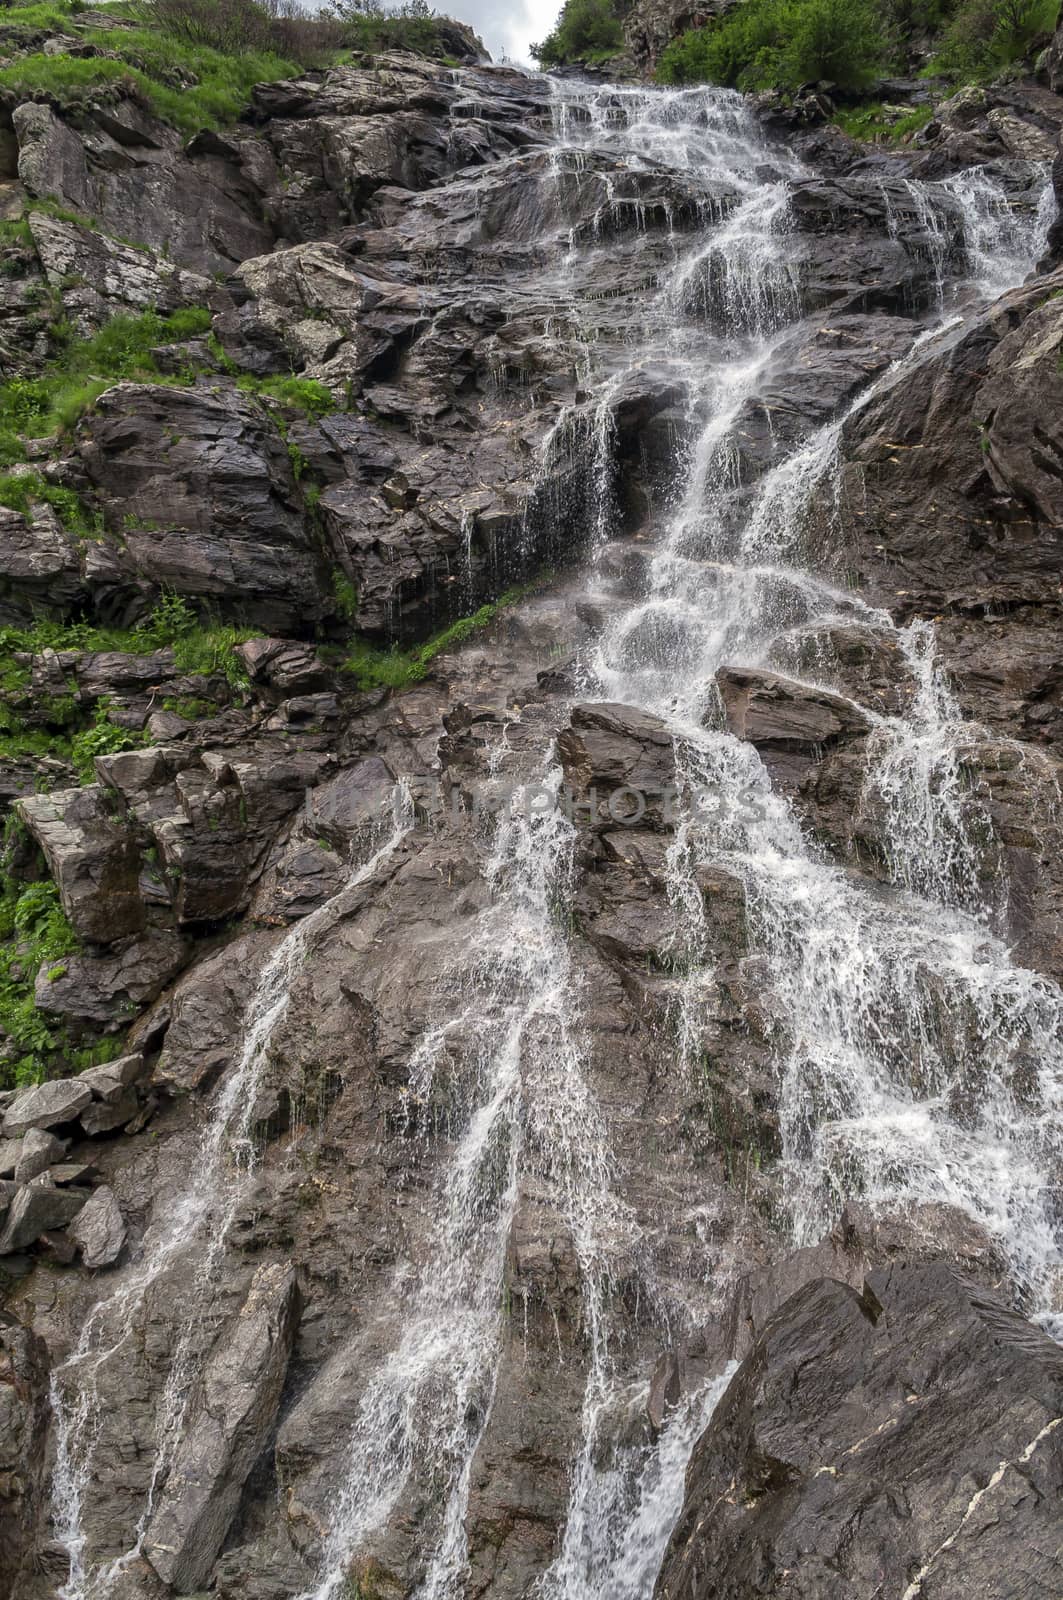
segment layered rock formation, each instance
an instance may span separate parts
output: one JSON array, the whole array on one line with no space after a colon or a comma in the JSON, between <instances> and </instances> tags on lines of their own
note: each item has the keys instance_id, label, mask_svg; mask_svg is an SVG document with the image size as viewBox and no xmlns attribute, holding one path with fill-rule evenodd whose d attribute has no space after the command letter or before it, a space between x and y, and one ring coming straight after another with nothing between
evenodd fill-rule
<instances>
[{"instance_id":1,"label":"layered rock formation","mask_svg":"<svg viewBox=\"0 0 1063 1600\"><path fill-rule=\"evenodd\" d=\"M971 159L963 139L869 164L853 148L826 173L761 133L736 98L566 87L508 70L394 57L260 88L239 128L183 141L130 101L72 113L34 101L9 108L18 166L4 203L50 200L6 251L0 343L12 374L42 367L42 299L86 337L117 313L206 311L201 331L156 347L157 381L115 382L65 432L29 447L42 483L78 497L78 523L42 495L5 512L0 604L11 626L45 616L68 633L12 654L4 701L32 729L125 729L80 784L74 751L19 748L1 770L20 831L8 858L17 885L53 882L74 946L32 975L37 1008L74 1048L116 1040L114 1060L3 1096L0 1471L2 1580L19 1600L154 1600L204 1591L232 1600L346 1596L651 1594L694 1444L687 1502L660 1580L665 1595L963 1592L978 1550L1027 1549L1026 1590L1059 1586L1040 1505L1058 1486L1058 1357L1006 1304L1050 1319L1053 1024L1063 966L1058 854L1059 272L1050 269L995 299L979 276L986 218L951 176ZM998 250L1039 234L1042 135L1059 102L1004 95L1005 159L980 180ZM148 633L171 596L240 632L205 661ZM388 654L532 579L535 587L438 655ZM141 630L142 650L99 648L70 629L88 621ZM910 353L944 311L960 320Z\"/></svg>"}]
</instances>

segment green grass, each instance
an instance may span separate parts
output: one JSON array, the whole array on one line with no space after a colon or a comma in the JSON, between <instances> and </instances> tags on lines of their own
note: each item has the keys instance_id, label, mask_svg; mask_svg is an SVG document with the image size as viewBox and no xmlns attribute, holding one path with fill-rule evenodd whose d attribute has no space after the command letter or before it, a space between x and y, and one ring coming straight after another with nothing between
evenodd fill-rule
<instances>
[{"instance_id":1,"label":"green grass","mask_svg":"<svg viewBox=\"0 0 1063 1600\"><path fill-rule=\"evenodd\" d=\"M39 378L16 377L0 387L0 451L9 456L18 435L40 437L71 428L107 388L124 379L160 380L157 368L151 354L152 346L186 341L210 329L211 313L205 308L185 308L163 318L153 311L137 316L125 314L114 317L90 339L74 339L62 322L52 329L57 351Z\"/></svg>"},{"instance_id":2,"label":"green grass","mask_svg":"<svg viewBox=\"0 0 1063 1600\"><path fill-rule=\"evenodd\" d=\"M254 85L300 75L299 64L270 53L255 52L227 55L213 49L190 45L149 28L115 31L79 29L84 40L122 53L122 60L29 54L0 69L0 89L9 89L26 98L42 98L71 108L107 89L124 88L135 94L154 114L181 132L192 134L204 128L220 128L234 123L246 108ZM177 87L187 73L197 80L190 86Z\"/></svg>"},{"instance_id":3,"label":"green grass","mask_svg":"<svg viewBox=\"0 0 1063 1600\"><path fill-rule=\"evenodd\" d=\"M0 29L11 27L31 29L47 29L61 32L69 29L75 17L74 9L70 5L54 4L35 4L0 8Z\"/></svg>"},{"instance_id":4,"label":"green grass","mask_svg":"<svg viewBox=\"0 0 1063 1600\"><path fill-rule=\"evenodd\" d=\"M27 472L19 474L0 474L0 505L27 515L31 513L34 502L43 502L51 506L66 529L76 538L82 539L98 537L101 531L97 521L86 509L75 491L49 484L38 472Z\"/></svg>"},{"instance_id":5,"label":"green grass","mask_svg":"<svg viewBox=\"0 0 1063 1600\"><path fill-rule=\"evenodd\" d=\"M69 1076L120 1056L124 1044L120 1036L74 1042L63 1025L49 1020L34 1004L34 986L38 971L44 965L53 982L66 973L66 959L81 949L80 941L63 912L56 884L46 878L29 884L15 879L10 871L12 847L18 837L27 838L22 823L9 816L4 833L4 851L0 863L0 1029L7 1042L13 1058L0 1064L0 1088L17 1088L59 1075Z\"/></svg>"},{"instance_id":6,"label":"green grass","mask_svg":"<svg viewBox=\"0 0 1063 1600\"><path fill-rule=\"evenodd\" d=\"M0 1066L0 1080L6 1088L36 1082L47 1076L63 1040L63 1030L48 1021L34 1005L34 981L42 963L53 967L80 948L80 942L61 909L57 886L49 880L30 884L15 883L5 872L0 880L0 1025L15 1058Z\"/></svg>"},{"instance_id":7,"label":"green grass","mask_svg":"<svg viewBox=\"0 0 1063 1600\"><path fill-rule=\"evenodd\" d=\"M934 117L934 108L930 105L921 106L904 115L894 118L884 115L882 104L877 102L866 106L837 113L833 121L852 138L866 142L881 142L897 143L926 126Z\"/></svg>"},{"instance_id":8,"label":"green grass","mask_svg":"<svg viewBox=\"0 0 1063 1600\"><path fill-rule=\"evenodd\" d=\"M360 689L367 691L383 688L395 690L403 689L424 678L434 658L490 624L505 609L515 604L529 591L530 584L505 591L496 601L481 607L472 615L459 619L421 645L406 651L396 648L383 652L360 638L352 642L342 669L351 674Z\"/></svg>"},{"instance_id":9,"label":"green grass","mask_svg":"<svg viewBox=\"0 0 1063 1600\"><path fill-rule=\"evenodd\" d=\"M94 760L98 756L104 756L143 746L151 740L149 734L122 727L110 721L109 701L105 698L97 702L91 724L72 736L70 747L72 763L82 784L92 784L95 780Z\"/></svg>"},{"instance_id":10,"label":"green grass","mask_svg":"<svg viewBox=\"0 0 1063 1600\"><path fill-rule=\"evenodd\" d=\"M335 410L336 402L327 387L318 381L291 376L279 376L264 378L256 378L251 375L244 375L237 380L237 388L260 397L273 399L283 405L303 411L312 418L317 419Z\"/></svg>"}]
</instances>

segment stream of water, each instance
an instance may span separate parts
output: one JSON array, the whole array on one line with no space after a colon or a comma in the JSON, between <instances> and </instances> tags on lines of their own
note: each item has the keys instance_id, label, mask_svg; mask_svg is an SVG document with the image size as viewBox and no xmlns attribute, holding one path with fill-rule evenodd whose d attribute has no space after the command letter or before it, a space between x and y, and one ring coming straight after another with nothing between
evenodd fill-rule
<instances>
[{"instance_id":1,"label":"stream of water","mask_svg":"<svg viewBox=\"0 0 1063 1600\"><path fill-rule=\"evenodd\" d=\"M554 184L592 151L645 171L667 170L702 187L701 227L674 242L673 259L610 368L594 374L607 395L643 363L664 364L683 390L686 422L670 501L639 595L615 613L582 665L582 697L638 705L668 725L684 792L755 795L756 804L685 815L669 855L669 900L690 923L676 932L697 957L698 869L725 868L744 888L752 949L766 958L782 1095L782 1180L794 1242L820 1240L848 1195L888 1209L946 1203L979 1223L1005 1255L1022 1309L1053 1327L1061 1255L1049 1203L1054 1166L1063 1154L1063 997L1050 982L1011 963L981 871L981 815L960 781L966 727L937 668L932 625L902 627L804 569L802 539L810 507L831 504L842 418L802 442L753 489L743 484L736 426L801 312L788 198L801 168L769 147L739 96L715 89L661 92L563 83L556 88ZM340 1600L356 1559L417 1487L424 1491L422 1600L457 1600L464 1592L470 1475L494 1402L504 1331L501 1297L506 1251L523 1178L543 1186L575 1245L589 1355L563 1540L537 1591L544 1600L647 1600L682 1501L685 1467L728 1375L695 1386L669 1414L655 1442L615 1434L616 1420L647 1387L618 1360L613 1265L618 1250L638 1254L638 1228L618 1191L606 1129L580 1052L580 992L559 910L568 895L574 832L557 807L503 816L484 871L493 898L453 980L454 1009L426 1030L409 1063L410 1095L425 1102L445 1058L453 1113L425 1266L396 1278L396 1342L364 1383L316 1577L300 1600ZM777 666L780 641L842 622L891 639L916 689L905 716L875 713L867 784L886 820L887 890L876 893L814 846L786 798L772 786L755 749L726 731L716 684L721 666ZM219 1093L186 1201L118 1294L102 1305L52 1386L58 1427L57 1524L72 1561L62 1600L106 1600L111 1574L86 1571L80 1499L92 1455L100 1368L121 1353L124 1325L170 1260L214 1224L200 1277L209 1279L240 1195L255 1088L294 971L328 906L283 941L261 979L241 1060ZM934 280L925 322L909 352L856 401L897 380L975 303L1019 282L1034 262L1050 216L1047 199L1016 212L992 172L977 170L938 186L907 184ZM679 984L678 1056L696 1051L708 971L691 959ZM165 1472L191 1383L179 1343L154 1476ZM592 228L588 244L564 234L562 283L579 299L581 251L598 248ZM609 405L595 410L599 475L611 446ZM550 750L537 777L555 792L561 773ZM559 327L580 322L576 304L559 308Z\"/></svg>"}]
</instances>

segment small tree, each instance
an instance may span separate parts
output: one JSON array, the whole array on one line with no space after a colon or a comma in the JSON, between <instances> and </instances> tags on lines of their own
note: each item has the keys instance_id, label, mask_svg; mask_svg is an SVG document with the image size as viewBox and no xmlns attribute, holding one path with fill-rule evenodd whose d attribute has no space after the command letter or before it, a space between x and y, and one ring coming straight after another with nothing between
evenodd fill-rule
<instances>
[{"instance_id":1,"label":"small tree","mask_svg":"<svg viewBox=\"0 0 1063 1600\"><path fill-rule=\"evenodd\" d=\"M617 52L623 46L623 34L620 22L613 10L609 0L566 0L554 30L543 43L530 46L531 52L544 68L577 60L608 56Z\"/></svg>"}]
</instances>

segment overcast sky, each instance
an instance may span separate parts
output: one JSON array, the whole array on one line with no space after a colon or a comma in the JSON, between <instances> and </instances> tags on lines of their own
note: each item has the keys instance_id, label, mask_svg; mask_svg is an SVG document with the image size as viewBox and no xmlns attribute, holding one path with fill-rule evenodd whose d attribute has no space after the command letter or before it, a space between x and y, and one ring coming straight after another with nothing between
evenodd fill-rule
<instances>
[{"instance_id":1,"label":"overcast sky","mask_svg":"<svg viewBox=\"0 0 1063 1600\"><path fill-rule=\"evenodd\" d=\"M541 42L551 30L561 7L561 0L435 0L435 9L442 14L449 14L470 24L483 39L493 58L497 61L504 52L513 59L530 65L529 45L533 42Z\"/></svg>"}]
</instances>

